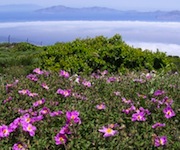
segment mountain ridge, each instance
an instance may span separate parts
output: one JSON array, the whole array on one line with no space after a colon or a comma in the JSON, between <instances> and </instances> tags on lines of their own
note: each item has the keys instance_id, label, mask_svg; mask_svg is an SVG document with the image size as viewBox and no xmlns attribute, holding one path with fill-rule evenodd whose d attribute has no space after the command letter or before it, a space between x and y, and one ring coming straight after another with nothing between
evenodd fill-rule
<instances>
[{"instance_id":1,"label":"mountain ridge","mask_svg":"<svg viewBox=\"0 0 180 150\"><path fill-rule=\"evenodd\" d=\"M7 21L56 21L69 20L67 21L74 20L94 20L113 21L167 21L172 22L170 21L180 22L180 11L178 10L166 11L159 10L155 11L149 11L145 12L134 10L119 10L111 8L105 7L100 7L96 6L90 7L80 7L82 8L69 7L62 5L54 5L56 6L46 7L40 7L37 9L30 9L25 12L27 13L20 13L20 11L14 12L12 11L17 9L15 9L15 8L9 11L0 11L0 22ZM27 8L31 8L29 7L27 6ZM19 6L16 7L19 8ZM1 5L0 8L2 7Z\"/></svg>"}]
</instances>

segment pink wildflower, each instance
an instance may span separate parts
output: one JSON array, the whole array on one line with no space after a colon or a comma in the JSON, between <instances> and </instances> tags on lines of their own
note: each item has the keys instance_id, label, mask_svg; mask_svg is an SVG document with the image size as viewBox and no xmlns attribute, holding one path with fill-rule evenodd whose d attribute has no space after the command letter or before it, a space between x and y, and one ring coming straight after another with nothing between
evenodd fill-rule
<instances>
[{"instance_id":1,"label":"pink wildflower","mask_svg":"<svg viewBox=\"0 0 180 150\"><path fill-rule=\"evenodd\" d=\"M107 83L109 83L117 81L116 77L110 77L107 79Z\"/></svg>"},{"instance_id":2,"label":"pink wildflower","mask_svg":"<svg viewBox=\"0 0 180 150\"><path fill-rule=\"evenodd\" d=\"M64 95L62 96L67 97L71 95L71 90L66 90L58 89L56 93L59 94Z\"/></svg>"},{"instance_id":3,"label":"pink wildflower","mask_svg":"<svg viewBox=\"0 0 180 150\"><path fill-rule=\"evenodd\" d=\"M124 112L126 114L128 114L136 110L135 106L133 104L130 108L124 109L121 111Z\"/></svg>"},{"instance_id":4,"label":"pink wildflower","mask_svg":"<svg viewBox=\"0 0 180 150\"><path fill-rule=\"evenodd\" d=\"M162 90L157 90L154 92L154 96L159 96L164 94L165 92Z\"/></svg>"},{"instance_id":5,"label":"pink wildflower","mask_svg":"<svg viewBox=\"0 0 180 150\"><path fill-rule=\"evenodd\" d=\"M146 120L144 112L137 112L139 113L134 113L132 116L132 121L145 121Z\"/></svg>"},{"instance_id":6,"label":"pink wildflower","mask_svg":"<svg viewBox=\"0 0 180 150\"><path fill-rule=\"evenodd\" d=\"M48 90L49 88L46 83L42 83L41 85L44 89Z\"/></svg>"},{"instance_id":7,"label":"pink wildflower","mask_svg":"<svg viewBox=\"0 0 180 150\"><path fill-rule=\"evenodd\" d=\"M31 123L31 118L29 114L27 113L22 116L20 122L21 120L21 124L26 123L27 124Z\"/></svg>"},{"instance_id":8,"label":"pink wildflower","mask_svg":"<svg viewBox=\"0 0 180 150\"><path fill-rule=\"evenodd\" d=\"M26 76L26 77L32 81L36 81L34 82L38 81L38 76L37 78L36 74L30 74Z\"/></svg>"},{"instance_id":9,"label":"pink wildflower","mask_svg":"<svg viewBox=\"0 0 180 150\"><path fill-rule=\"evenodd\" d=\"M34 97L38 96L38 93L30 93L32 92L28 93L29 98L30 97Z\"/></svg>"},{"instance_id":10,"label":"pink wildflower","mask_svg":"<svg viewBox=\"0 0 180 150\"><path fill-rule=\"evenodd\" d=\"M34 136L35 135L36 127L31 124L29 124L23 123L22 126L24 131L25 131L29 132L30 136Z\"/></svg>"},{"instance_id":11,"label":"pink wildflower","mask_svg":"<svg viewBox=\"0 0 180 150\"><path fill-rule=\"evenodd\" d=\"M63 70L60 70L60 71L59 75L65 78L69 78L70 74L69 76L69 73Z\"/></svg>"},{"instance_id":12,"label":"pink wildflower","mask_svg":"<svg viewBox=\"0 0 180 150\"><path fill-rule=\"evenodd\" d=\"M67 124L71 122L72 121L75 123L81 123L81 121L79 117L79 112L77 111L68 111L66 112Z\"/></svg>"},{"instance_id":13,"label":"pink wildflower","mask_svg":"<svg viewBox=\"0 0 180 150\"><path fill-rule=\"evenodd\" d=\"M26 145L21 143L22 142L17 142L19 143L15 143L12 148L12 150L26 150L27 146Z\"/></svg>"},{"instance_id":14,"label":"pink wildflower","mask_svg":"<svg viewBox=\"0 0 180 150\"><path fill-rule=\"evenodd\" d=\"M42 99L35 102L33 104L34 107L39 107L37 106L41 105L45 103L45 99L43 97Z\"/></svg>"},{"instance_id":15,"label":"pink wildflower","mask_svg":"<svg viewBox=\"0 0 180 150\"><path fill-rule=\"evenodd\" d=\"M163 146L167 144L167 137L165 136L156 136L154 140L154 143L155 147Z\"/></svg>"},{"instance_id":16,"label":"pink wildflower","mask_svg":"<svg viewBox=\"0 0 180 150\"><path fill-rule=\"evenodd\" d=\"M19 127L21 119L19 117L15 119L14 120L13 122L9 124L9 131L12 132L13 132Z\"/></svg>"},{"instance_id":17,"label":"pink wildflower","mask_svg":"<svg viewBox=\"0 0 180 150\"><path fill-rule=\"evenodd\" d=\"M103 129L99 129L99 133L100 132L104 133L103 137L107 137L114 136L117 132L118 131L111 129L113 128L107 127L109 128L103 127L101 128Z\"/></svg>"},{"instance_id":18,"label":"pink wildflower","mask_svg":"<svg viewBox=\"0 0 180 150\"><path fill-rule=\"evenodd\" d=\"M67 141L67 137L63 134L58 133L55 137L54 139L56 143L56 145L58 145L65 144Z\"/></svg>"},{"instance_id":19,"label":"pink wildflower","mask_svg":"<svg viewBox=\"0 0 180 150\"><path fill-rule=\"evenodd\" d=\"M118 91L116 91L114 93L116 96L120 96L122 94Z\"/></svg>"},{"instance_id":20,"label":"pink wildflower","mask_svg":"<svg viewBox=\"0 0 180 150\"><path fill-rule=\"evenodd\" d=\"M164 127L165 125L165 123L162 123L164 124L157 122L159 123L154 123L156 124L152 125L152 128Z\"/></svg>"},{"instance_id":21,"label":"pink wildflower","mask_svg":"<svg viewBox=\"0 0 180 150\"><path fill-rule=\"evenodd\" d=\"M103 104L96 105L96 107L98 110L102 110L106 109L106 105L102 103Z\"/></svg>"},{"instance_id":22,"label":"pink wildflower","mask_svg":"<svg viewBox=\"0 0 180 150\"><path fill-rule=\"evenodd\" d=\"M166 104L168 106L172 105L173 101L173 99L171 99L166 96L162 101L162 103Z\"/></svg>"},{"instance_id":23,"label":"pink wildflower","mask_svg":"<svg viewBox=\"0 0 180 150\"><path fill-rule=\"evenodd\" d=\"M22 95L27 95L31 92L27 89L25 90L24 88L23 90L19 90L18 93Z\"/></svg>"},{"instance_id":24,"label":"pink wildflower","mask_svg":"<svg viewBox=\"0 0 180 150\"><path fill-rule=\"evenodd\" d=\"M166 118L168 119L176 115L172 108L169 106L167 106L167 107L163 109L163 113L164 113Z\"/></svg>"},{"instance_id":25,"label":"pink wildflower","mask_svg":"<svg viewBox=\"0 0 180 150\"><path fill-rule=\"evenodd\" d=\"M122 103L123 102L127 104L131 104L133 102L131 100L127 100L127 99L123 97L122 99Z\"/></svg>"},{"instance_id":26,"label":"pink wildflower","mask_svg":"<svg viewBox=\"0 0 180 150\"><path fill-rule=\"evenodd\" d=\"M10 133L8 126L4 125L0 126L0 138L3 137L8 137Z\"/></svg>"},{"instance_id":27,"label":"pink wildflower","mask_svg":"<svg viewBox=\"0 0 180 150\"><path fill-rule=\"evenodd\" d=\"M61 128L59 133L62 134L71 134L71 132L68 124L67 124Z\"/></svg>"},{"instance_id":28,"label":"pink wildflower","mask_svg":"<svg viewBox=\"0 0 180 150\"><path fill-rule=\"evenodd\" d=\"M58 116L62 114L63 114L63 112L59 110L59 111L50 112L50 115L51 117Z\"/></svg>"},{"instance_id":29,"label":"pink wildflower","mask_svg":"<svg viewBox=\"0 0 180 150\"><path fill-rule=\"evenodd\" d=\"M43 115L38 115L40 116L32 117L31 119L31 123L37 122L43 120L44 119Z\"/></svg>"},{"instance_id":30,"label":"pink wildflower","mask_svg":"<svg viewBox=\"0 0 180 150\"><path fill-rule=\"evenodd\" d=\"M83 85L87 87L91 87L91 82L89 81L84 80L82 83Z\"/></svg>"},{"instance_id":31,"label":"pink wildflower","mask_svg":"<svg viewBox=\"0 0 180 150\"><path fill-rule=\"evenodd\" d=\"M41 68L37 68L33 70L34 73L39 74L39 75L45 73L39 69Z\"/></svg>"},{"instance_id":32,"label":"pink wildflower","mask_svg":"<svg viewBox=\"0 0 180 150\"><path fill-rule=\"evenodd\" d=\"M45 115L49 113L50 111L50 109L46 107L43 107L40 111L40 115Z\"/></svg>"},{"instance_id":33,"label":"pink wildflower","mask_svg":"<svg viewBox=\"0 0 180 150\"><path fill-rule=\"evenodd\" d=\"M4 103L8 102L12 100L12 97L10 95L8 98L3 101L3 103Z\"/></svg>"}]
</instances>

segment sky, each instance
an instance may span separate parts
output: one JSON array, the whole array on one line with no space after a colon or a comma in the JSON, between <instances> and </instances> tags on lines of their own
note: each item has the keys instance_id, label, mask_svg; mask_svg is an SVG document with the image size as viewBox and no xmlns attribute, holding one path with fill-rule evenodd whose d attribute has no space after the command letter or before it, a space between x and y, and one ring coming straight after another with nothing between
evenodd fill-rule
<instances>
[{"instance_id":1,"label":"sky","mask_svg":"<svg viewBox=\"0 0 180 150\"><path fill-rule=\"evenodd\" d=\"M0 5L19 4L34 4L46 7L57 5L62 5L72 7L81 7L98 6L107 7L122 10L135 10L144 11L149 10L147 11L162 10L180 10L180 0L33 0L29 1L25 0L1 0Z\"/></svg>"}]
</instances>

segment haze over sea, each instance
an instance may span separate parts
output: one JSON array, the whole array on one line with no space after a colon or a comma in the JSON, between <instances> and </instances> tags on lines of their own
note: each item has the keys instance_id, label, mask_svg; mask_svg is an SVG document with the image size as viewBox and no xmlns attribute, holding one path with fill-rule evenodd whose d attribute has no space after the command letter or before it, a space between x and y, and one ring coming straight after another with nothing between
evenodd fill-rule
<instances>
[{"instance_id":1,"label":"haze over sea","mask_svg":"<svg viewBox=\"0 0 180 150\"><path fill-rule=\"evenodd\" d=\"M0 42L8 42L9 39L11 43L12 42L29 42L33 44L40 45L49 45L53 44L57 42L65 42L74 40L77 38L82 38L93 37L97 36L102 35L106 37L110 37L116 34L120 34L126 43L135 47L139 47L143 49L148 49L154 51L158 50L165 52L169 55L173 55L180 56L180 22L155 22L133 21L33 21L31 22L6 22L0 23Z\"/></svg>"}]
</instances>

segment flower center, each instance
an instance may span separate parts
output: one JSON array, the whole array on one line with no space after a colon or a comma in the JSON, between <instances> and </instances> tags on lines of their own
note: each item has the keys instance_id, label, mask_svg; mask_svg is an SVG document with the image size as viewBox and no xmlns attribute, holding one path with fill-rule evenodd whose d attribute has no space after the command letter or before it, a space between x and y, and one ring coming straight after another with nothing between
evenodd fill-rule
<instances>
[{"instance_id":1,"label":"flower center","mask_svg":"<svg viewBox=\"0 0 180 150\"><path fill-rule=\"evenodd\" d=\"M20 144L18 144L18 148L20 148L20 149L24 147Z\"/></svg>"},{"instance_id":2,"label":"flower center","mask_svg":"<svg viewBox=\"0 0 180 150\"><path fill-rule=\"evenodd\" d=\"M110 134L111 132L112 134L112 129L110 128L109 128L105 131Z\"/></svg>"},{"instance_id":3,"label":"flower center","mask_svg":"<svg viewBox=\"0 0 180 150\"><path fill-rule=\"evenodd\" d=\"M161 146L162 145L164 144L164 143L162 139L161 138L159 142Z\"/></svg>"},{"instance_id":4,"label":"flower center","mask_svg":"<svg viewBox=\"0 0 180 150\"><path fill-rule=\"evenodd\" d=\"M171 111L167 111L167 114L170 115L171 115Z\"/></svg>"},{"instance_id":5,"label":"flower center","mask_svg":"<svg viewBox=\"0 0 180 150\"><path fill-rule=\"evenodd\" d=\"M59 136L59 141L63 143L64 143L64 138L60 137Z\"/></svg>"},{"instance_id":6,"label":"flower center","mask_svg":"<svg viewBox=\"0 0 180 150\"><path fill-rule=\"evenodd\" d=\"M3 132L5 134L9 131L6 129L4 129Z\"/></svg>"}]
</instances>

